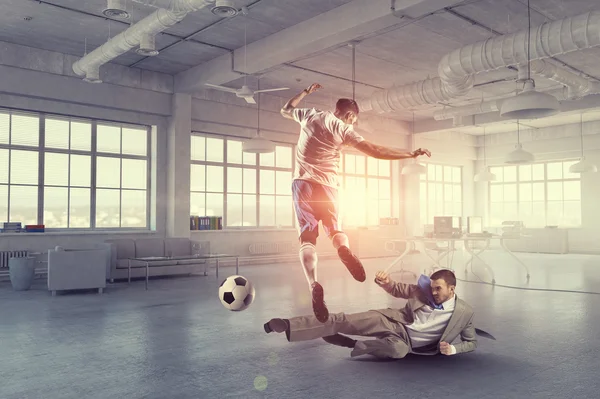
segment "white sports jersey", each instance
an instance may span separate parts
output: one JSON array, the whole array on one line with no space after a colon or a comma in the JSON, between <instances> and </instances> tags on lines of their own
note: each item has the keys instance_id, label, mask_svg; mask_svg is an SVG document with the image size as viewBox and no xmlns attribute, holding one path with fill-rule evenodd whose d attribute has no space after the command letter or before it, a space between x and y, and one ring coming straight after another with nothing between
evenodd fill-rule
<instances>
[{"instance_id":1,"label":"white sports jersey","mask_svg":"<svg viewBox=\"0 0 600 399\"><path fill-rule=\"evenodd\" d=\"M321 184L338 188L340 185L338 179L338 172L342 145L353 146L360 142L365 141L363 137L355 131L352 125L346 124L331 112L305 108L294 108L293 117L301 126L301 130L297 145L294 179L310 180Z\"/></svg>"}]
</instances>

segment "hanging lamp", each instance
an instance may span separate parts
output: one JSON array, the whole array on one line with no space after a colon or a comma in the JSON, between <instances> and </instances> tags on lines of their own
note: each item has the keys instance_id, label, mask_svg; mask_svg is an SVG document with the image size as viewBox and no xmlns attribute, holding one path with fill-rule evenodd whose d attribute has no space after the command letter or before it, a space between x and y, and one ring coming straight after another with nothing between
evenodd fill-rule
<instances>
[{"instance_id":1,"label":"hanging lamp","mask_svg":"<svg viewBox=\"0 0 600 399\"><path fill-rule=\"evenodd\" d=\"M484 164L482 169L480 173L476 174L474 177L474 181L477 182L483 182L496 181L496 175L492 173L487 165L486 156L486 129L484 126L484 135L483 133L484 139L483 137L484 144L483 148L484 152Z\"/></svg>"},{"instance_id":2,"label":"hanging lamp","mask_svg":"<svg viewBox=\"0 0 600 399\"><path fill-rule=\"evenodd\" d=\"M518 142L515 147L516 148L512 152L508 153L505 159L505 163L510 164L525 164L534 162L535 158L533 154L524 150L520 142L520 124L518 120L517 123L518 131L517 129L518 138Z\"/></svg>"},{"instance_id":3,"label":"hanging lamp","mask_svg":"<svg viewBox=\"0 0 600 399\"><path fill-rule=\"evenodd\" d=\"M571 173L593 173L597 172L597 166L593 163L585 159L583 149L583 113L581 113L581 119L580 128L581 132L580 136L581 148L581 156L580 161L570 166L569 171Z\"/></svg>"}]
</instances>

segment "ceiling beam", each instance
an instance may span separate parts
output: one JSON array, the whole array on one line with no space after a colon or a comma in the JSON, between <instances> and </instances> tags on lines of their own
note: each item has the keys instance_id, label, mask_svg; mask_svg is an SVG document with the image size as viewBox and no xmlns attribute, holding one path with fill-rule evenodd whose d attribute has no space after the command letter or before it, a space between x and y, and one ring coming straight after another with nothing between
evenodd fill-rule
<instances>
[{"instance_id":1,"label":"ceiling beam","mask_svg":"<svg viewBox=\"0 0 600 399\"><path fill-rule=\"evenodd\" d=\"M180 73L175 78L175 91L180 92L194 92L204 88L205 83L218 84L225 84L237 79L245 74L254 74L297 59L334 47L369 36L376 32L395 26L407 24L416 19L462 2L461 0L356 0L247 45L247 65L244 69L244 47Z\"/></svg>"}]
</instances>

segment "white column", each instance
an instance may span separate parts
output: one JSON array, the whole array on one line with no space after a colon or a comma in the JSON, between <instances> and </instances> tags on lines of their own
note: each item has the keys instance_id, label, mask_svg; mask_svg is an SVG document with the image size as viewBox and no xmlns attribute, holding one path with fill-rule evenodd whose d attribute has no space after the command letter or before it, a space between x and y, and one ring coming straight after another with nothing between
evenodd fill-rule
<instances>
[{"instance_id":1,"label":"white column","mask_svg":"<svg viewBox=\"0 0 600 399\"><path fill-rule=\"evenodd\" d=\"M172 103L172 115L169 120L167 147L168 160L167 183L168 190L167 207L167 237L190 237L189 219L190 215L190 147L191 125L191 94L174 93Z\"/></svg>"}]
</instances>

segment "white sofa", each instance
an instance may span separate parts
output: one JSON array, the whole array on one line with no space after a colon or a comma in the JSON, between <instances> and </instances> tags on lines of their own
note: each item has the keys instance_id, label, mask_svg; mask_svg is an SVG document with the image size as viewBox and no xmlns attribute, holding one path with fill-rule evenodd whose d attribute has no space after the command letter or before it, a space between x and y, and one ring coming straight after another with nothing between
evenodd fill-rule
<instances>
[{"instance_id":1,"label":"white sofa","mask_svg":"<svg viewBox=\"0 0 600 399\"><path fill-rule=\"evenodd\" d=\"M54 297L58 291L82 289L97 289L101 295L106 286L107 272L109 264L110 254L110 247L105 246L92 249L63 249L58 247L48 251L48 275L47 279L48 289Z\"/></svg>"},{"instance_id":2,"label":"white sofa","mask_svg":"<svg viewBox=\"0 0 600 399\"><path fill-rule=\"evenodd\" d=\"M124 238L122 239L113 239L104 241L111 246L111 258L108 278L112 282L117 279L126 279L128 275L128 266L129 258L157 257L168 256L191 256L197 254L210 254L210 243L193 241L187 238L156 238L134 239ZM186 260L166 259L165 260L152 262L149 272L149 276L156 276L192 274L201 264L204 268L204 273L207 274L208 262L204 259L190 259ZM146 263L132 261L131 277L145 277L145 268L138 267Z\"/></svg>"}]
</instances>

